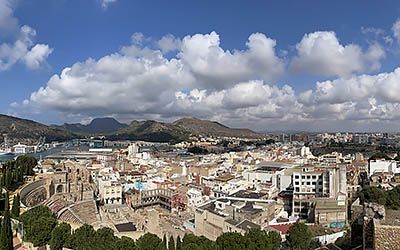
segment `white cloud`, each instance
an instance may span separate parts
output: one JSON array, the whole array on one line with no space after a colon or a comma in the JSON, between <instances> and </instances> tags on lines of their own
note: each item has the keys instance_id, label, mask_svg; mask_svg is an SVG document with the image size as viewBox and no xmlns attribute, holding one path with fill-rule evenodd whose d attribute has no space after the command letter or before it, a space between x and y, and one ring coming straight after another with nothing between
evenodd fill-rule
<instances>
[{"instance_id":1,"label":"white cloud","mask_svg":"<svg viewBox=\"0 0 400 250\"><path fill-rule=\"evenodd\" d=\"M175 59L168 60L158 51L144 51L133 44L131 50L126 48L120 52L103 57L96 61L92 59L76 64L69 68L65 68L60 75L54 75L48 82L46 87L40 89L32 94L28 104L43 109L52 109L69 113L103 114L124 113L152 113L167 103L175 97L175 88L182 88L184 83L190 84L193 80L190 74L184 70L181 62ZM132 50L139 51L142 56L138 57L134 54L128 54L123 51L133 52Z\"/></svg>"},{"instance_id":2,"label":"white cloud","mask_svg":"<svg viewBox=\"0 0 400 250\"><path fill-rule=\"evenodd\" d=\"M399 19L393 24L392 29L393 35L397 42L400 43L400 19Z\"/></svg>"},{"instance_id":3,"label":"white cloud","mask_svg":"<svg viewBox=\"0 0 400 250\"><path fill-rule=\"evenodd\" d=\"M251 34L244 50L225 50L220 45L220 38L216 32L208 34L197 34L181 39L166 35L167 39L182 41L179 45L168 42L166 46L148 47L155 42L137 32L133 37L132 43L119 51L96 60L92 59L76 63L50 78L46 85L31 94L30 98L20 103L13 103L12 108L17 109L25 108L43 112L55 111L71 119L83 120L88 117L111 116L128 120L135 118L169 120L177 117L190 116L217 120L238 126L248 126L258 129L342 129L350 128L371 129L385 122L392 122L384 128L394 127L400 124L400 84L400 68L393 71L374 75L355 75L355 67L345 72L343 68L348 62L342 58L332 58L331 66L336 69L336 74L345 76L332 80L316 82L314 87L297 94L291 85L276 85L270 80L282 73L284 65L283 61L275 53L276 42L260 33ZM369 62L369 70L379 67L379 60L383 56L379 45L373 43L364 51L356 45L342 46L330 36L322 35L310 46L313 51L329 48L339 48L339 52L333 51L321 56L321 60L328 56L357 57ZM178 49L175 56L164 56L173 49ZM26 29L24 33L33 35L32 30ZM329 65L319 65L326 71ZM44 46L41 51L49 51ZM25 41L30 41L27 34Z\"/></svg>"},{"instance_id":4,"label":"white cloud","mask_svg":"<svg viewBox=\"0 0 400 250\"><path fill-rule=\"evenodd\" d=\"M3 33L13 37L14 41L10 43L6 42L0 43L0 71L8 70L17 63L24 63L28 69L38 69L42 63L44 63L53 50L47 44L35 44L34 40L36 36L36 31L32 28L26 25L19 27L18 20L13 15L12 3L8 0L0 0L0 34Z\"/></svg>"},{"instance_id":5,"label":"white cloud","mask_svg":"<svg viewBox=\"0 0 400 250\"><path fill-rule=\"evenodd\" d=\"M28 107L38 110L55 110L65 114L85 114L89 116L122 114L140 114L144 116L160 116L167 117L185 114L185 108L181 105L183 100L202 102L206 101L209 105L229 110L256 106L265 97L278 90L263 84L263 79L270 79L283 71L283 62L274 54L275 41L260 33L252 34L246 44L248 49L243 51L236 50L232 53L219 47L219 36L214 32L206 35L199 34L183 39L182 46L178 45L178 39L171 36L167 36L159 40L160 50L142 46L144 41L148 39L139 33L134 33L131 45L123 47L119 52L105 56L97 60L89 59L84 62L77 63L63 70L60 75L55 75L48 81L47 85L32 93L30 98L19 104L13 104L13 106ZM30 67L36 67L42 57L33 55L45 55L49 48L40 46L32 51L32 58L28 59ZM177 56L169 59L163 55L166 51L181 48ZM203 75L199 72L207 68L211 71ZM205 106L203 112L210 113L209 106ZM205 68L201 68L201 61L206 64ZM213 79L213 81L203 81L206 79ZM212 52L217 51L217 56ZM205 46L204 41L209 42Z\"/></svg>"},{"instance_id":6,"label":"white cloud","mask_svg":"<svg viewBox=\"0 0 400 250\"><path fill-rule=\"evenodd\" d=\"M18 21L13 15L13 4L14 3L9 0L0 0L0 33L3 37L3 35L8 35L13 34L18 31Z\"/></svg>"},{"instance_id":7,"label":"white cloud","mask_svg":"<svg viewBox=\"0 0 400 250\"><path fill-rule=\"evenodd\" d=\"M292 61L291 65L294 70L308 72L316 75L327 76L341 76L347 77L354 73L370 72L380 68L380 60L385 57L385 51L379 44L375 43L370 46L365 52L359 45L353 44L344 45L340 44L334 32L320 31L305 35L300 42L296 45L297 55Z\"/></svg>"},{"instance_id":8,"label":"white cloud","mask_svg":"<svg viewBox=\"0 0 400 250\"><path fill-rule=\"evenodd\" d=\"M118 1L116 0L99 0L101 1L101 5L103 9L107 9L110 4Z\"/></svg>"},{"instance_id":9,"label":"white cloud","mask_svg":"<svg viewBox=\"0 0 400 250\"><path fill-rule=\"evenodd\" d=\"M361 33L364 34L370 34L370 33L375 35L377 36L381 36L385 35L386 32L383 29L371 27L361 27Z\"/></svg>"},{"instance_id":10,"label":"white cloud","mask_svg":"<svg viewBox=\"0 0 400 250\"><path fill-rule=\"evenodd\" d=\"M219 89L230 85L236 82L245 81L249 79L271 80L283 73L284 65L281 59L277 57L275 51L276 41L271 39L260 33L255 33L250 36L246 44L248 50L235 50L231 52L220 47L220 40L219 35L215 31L208 34L198 34L191 36L186 36L182 41L181 51L177 56L187 66L202 86L213 89Z\"/></svg>"},{"instance_id":11,"label":"white cloud","mask_svg":"<svg viewBox=\"0 0 400 250\"><path fill-rule=\"evenodd\" d=\"M170 34L164 36L159 40L157 42L157 47L160 48L163 53L166 53L176 51L180 49L181 47L181 40L177 38Z\"/></svg>"},{"instance_id":12,"label":"white cloud","mask_svg":"<svg viewBox=\"0 0 400 250\"><path fill-rule=\"evenodd\" d=\"M400 97L396 94L400 89L398 82L400 81L400 68L396 68L393 72L383 73L375 75L364 75L356 76L346 79L342 78L330 81L318 82L315 88L312 92L308 91L301 94L299 99L304 105L304 110L314 117L317 111L319 117L323 116L328 117L335 113L335 118L342 120L371 120L378 119L395 121L399 119L398 110L400 106ZM303 97L308 95L308 99Z\"/></svg>"},{"instance_id":13,"label":"white cloud","mask_svg":"<svg viewBox=\"0 0 400 250\"><path fill-rule=\"evenodd\" d=\"M46 60L48 56L52 53L53 49L48 46L49 45L41 44L36 44L35 46L31 48L31 50L26 53L24 57L24 61L26 65L29 69L38 69Z\"/></svg>"}]
</instances>

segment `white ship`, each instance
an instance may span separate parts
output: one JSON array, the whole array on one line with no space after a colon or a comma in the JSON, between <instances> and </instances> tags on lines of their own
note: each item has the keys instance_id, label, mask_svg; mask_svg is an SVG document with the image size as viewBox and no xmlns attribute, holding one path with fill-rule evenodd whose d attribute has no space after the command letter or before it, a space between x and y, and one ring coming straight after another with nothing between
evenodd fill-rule
<instances>
[{"instance_id":1,"label":"white ship","mask_svg":"<svg viewBox=\"0 0 400 250\"><path fill-rule=\"evenodd\" d=\"M5 149L7 150L0 150L0 156L7 155L13 155L13 154L10 149Z\"/></svg>"}]
</instances>

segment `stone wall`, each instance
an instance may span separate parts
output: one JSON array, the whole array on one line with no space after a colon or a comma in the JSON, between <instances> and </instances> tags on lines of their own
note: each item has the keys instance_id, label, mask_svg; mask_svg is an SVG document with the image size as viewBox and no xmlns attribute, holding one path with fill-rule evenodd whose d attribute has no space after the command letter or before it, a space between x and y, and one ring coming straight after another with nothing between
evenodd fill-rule
<instances>
[{"instance_id":1,"label":"stone wall","mask_svg":"<svg viewBox=\"0 0 400 250\"><path fill-rule=\"evenodd\" d=\"M400 247L400 226L398 226L380 225L379 223L374 223L374 249L377 250L390 250L399 249Z\"/></svg>"}]
</instances>

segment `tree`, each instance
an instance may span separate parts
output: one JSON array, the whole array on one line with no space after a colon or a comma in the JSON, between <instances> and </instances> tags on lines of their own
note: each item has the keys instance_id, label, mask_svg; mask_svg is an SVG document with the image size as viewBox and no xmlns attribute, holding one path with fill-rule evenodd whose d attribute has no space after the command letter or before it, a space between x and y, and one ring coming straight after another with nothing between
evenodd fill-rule
<instances>
[{"instance_id":1,"label":"tree","mask_svg":"<svg viewBox=\"0 0 400 250\"><path fill-rule=\"evenodd\" d=\"M217 238L216 243L219 248L222 249L238 250L245 249L247 248L246 244L245 239L240 233L233 232L229 232L221 235Z\"/></svg>"},{"instance_id":2,"label":"tree","mask_svg":"<svg viewBox=\"0 0 400 250\"><path fill-rule=\"evenodd\" d=\"M265 231L261 231L260 229L250 229L245 235L246 245L248 249L267 249L269 245L269 240Z\"/></svg>"},{"instance_id":3,"label":"tree","mask_svg":"<svg viewBox=\"0 0 400 250\"><path fill-rule=\"evenodd\" d=\"M382 152L378 152L374 154L369 158L369 161L379 159L392 160L388 155Z\"/></svg>"},{"instance_id":4,"label":"tree","mask_svg":"<svg viewBox=\"0 0 400 250\"><path fill-rule=\"evenodd\" d=\"M92 249L95 250L97 245L95 241L96 233L92 226L85 224L79 228L74 231L71 237L71 248L75 250L88 250Z\"/></svg>"},{"instance_id":5,"label":"tree","mask_svg":"<svg viewBox=\"0 0 400 250\"><path fill-rule=\"evenodd\" d=\"M31 237L30 237L29 241L32 242L35 247L43 246L49 243L51 239L51 234L53 230L57 223L55 219L50 217L42 217L33 222L30 228Z\"/></svg>"},{"instance_id":6,"label":"tree","mask_svg":"<svg viewBox=\"0 0 400 250\"><path fill-rule=\"evenodd\" d=\"M163 240L162 241L165 247L167 247L167 239L165 233L163 236Z\"/></svg>"},{"instance_id":7,"label":"tree","mask_svg":"<svg viewBox=\"0 0 400 250\"><path fill-rule=\"evenodd\" d=\"M68 241L71 236L71 227L69 224L65 223L60 223L52 230L51 234L51 238L49 243L50 245L50 249L53 250L62 250L64 246L65 248L66 246Z\"/></svg>"},{"instance_id":8,"label":"tree","mask_svg":"<svg viewBox=\"0 0 400 250\"><path fill-rule=\"evenodd\" d=\"M386 204L385 202L386 207L390 208L391 209L398 210L400 207L400 186L396 186L395 188L386 192Z\"/></svg>"},{"instance_id":9,"label":"tree","mask_svg":"<svg viewBox=\"0 0 400 250\"><path fill-rule=\"evenodd\" d=\"M95 241L96 249L100 250L104 250L117 249L116 246L115 242L117 239L117 238L114 234L113 230L109 228L104 227L97 230L95 234Z\"/></svg>"},{"instance_id":10,"label":"tree","mask_svg":"<svg viewBox=\"0 0 400 250\"><path fill-rule=\"evenodd\" d=\"M183 245L182 250L202 250L204 249L195 243L190 243L186 245Z\"/></svg>"},{"instance_id":11,"label":"tree","mask_svg":"<svg viewBox=\"0 0 400 250\"><path fill-rule=\"evenodd\" d=\"M9 199L8 192L6 192L5 197L5 208L3 220L1 224L0 235L0 249L3 250L12 250L13 248L13 237L11 225L11 221L9 209Z\"/></svg>"},{"instance_id":12,"label":"tree","mask_svg":"<svg viewBox=\"0 0 400 250\"><path fill-rule=\"evenodd\" d=\"M308 227L308 226L303 223L295 223L288 231L288 233L286 237L286 241L288 245L289 249L296 250L309 250L310 245L312 238L312 234Z\"/></svg>"},{"instance_id":13,"label":"tree","mask_svg":"<svg viewBox=\"0 0 400 250\"><path fill-rule=\"evenodd\" d=\"M135 245L135 241L128 237L124 236L117 240L117 249L122 250L134 250L136 249Z\"/></svg>"},{"instance_id":14,"label":"tree","mask_svg":"<svg viewBox=\"0 0 400 250\"><path fill-rule=\"evenodd\" d=\"M182 250L182 242L180 237L178 234L177 239L176 246L176 250Z\"/></svg>"},{"instance_id":15,"label":"tree","mask_svg":"<svg viewBox=\"0 0 400 250\"><path fill-rule=\"evenodd\" d=\"M158 245L156 249L154 250L168 250L167 247L163 241L161 241Z\"/></svg>"},{"instance_id":16,"label":"tree","mask_svg":"<svg viewBox=\"0 0 400 250\"><path fill-rule=\"evenodd\" d=\"M216 244L212 241L203 236L198 237L192 234L186 234L183 238L182 245L182 249L187 249L188 247L186 246L191 245L195 245L198 247L195 249L208 250L212 250L217 248Z\"/></svg>"},{"instance_id":17,"label":"tree","mask_svg":"<svg viewBox=\"0 0 400 250\"><path fill-rule=\"evenodd\" d=\"M175 244L173 236L171 235L168 242L168 250L175 250Z\"/></svg>"},{"instance_id":18,"label":"tree","mask_svg":"<svg viewBox=\"0 0 400 250\"><path fill-rule=\"evenodd\" d=\"M146 233L146 234L142 236L136 241L136 245L138 249L143 250L153 250L158 248L160 243L162 244L163 243L162 241L157 235L149 233Z\"/></svg>"},{"instance_id":19,"label":"tree","mask_svg":"<svg viewBox=\"0 0 400 250\"><path fill-rule=\"evenodd\" d=\"M267 249L275 250L279 250L281 245L282 238L281 238L280 234L275 231L270 231L269 233L268 231L269 244L269 248Z\"/></svg>"},{"instance_id":20,"label":"tree","mask_svg":"<svg viewBox=\"0 0 400 250\"><path fill-rule=\"evenodd\" d=\"M19 156L16 160L16 165L22 170L22 174L25 175L32 175L34 174L33 169L37 165L37 161L35 157L29 156Z\"/></svg>"},{"instance_id":21,"label":"tree","mask_svg":"<svg viewBox=\"0 0 400 250\"><path fill-rule=\"evenodd\" d=\"M41 246L45 245L50 241L51 237L51 233L53 229L57 224L55 216L48 207L44 206L39 206L29 210L20 216L22 222L24 226L25 236L25 240L31 242L36 246Z\"/></svg>"},{"instance_id":22,"label":"tree","mask_svg":"<svg viewBox=\"0 0 400 250\"><path fill-rule=\"evenodd\" d=\"M13 218L18 218L20 214L20 198L19 194L17 194L14 196L13 203L11 211L11 214Z\"/></svg>"},{"instance_id":23,"label":"tree","mask_svg":"<svg viewBox=\"0 0 400 250\"><path fill-rule=\"evenodd\" d=\"M377 187L365 186L359 193L360 200L362 203L367 202L373 202L378 203L382 205L385 205L386 201L386 195L385 191Z\"/></svg>"}]
</instances>

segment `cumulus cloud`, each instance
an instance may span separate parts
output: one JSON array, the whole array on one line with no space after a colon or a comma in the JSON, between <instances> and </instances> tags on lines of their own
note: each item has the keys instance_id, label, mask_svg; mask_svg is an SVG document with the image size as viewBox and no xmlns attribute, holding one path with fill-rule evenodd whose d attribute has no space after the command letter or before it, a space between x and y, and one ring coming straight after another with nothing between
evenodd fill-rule
<instances>
[{"instance_id":1,"label":"cumulus cloud","mask_svg":"<svg viewBox=\"0 0 400 250\"><path fill-rule=\"evenodd\" d=\"M123 47L117 52L103 57L97 60L91 59L76 63L50 78L46 85L31 94L29 98L19 103L11 104L14 109L26 108L42 111L56 111L67 117L82 120L88 117L111 116L128 120L135 118L166 120L184 116L195 116L201 118L212 119L238 126L249 126L260 130L273 128L286 129L312 129L320 127L327 129L336 129L342 127L364 129L386 121L400 125L400 84L400 68L386 73L354 75L365 66L351 59L358 67L346 71L343 67L349 63L342 58L353 57L368 61L370 69L379 67L378 63L382 55L379 44L372 44L364 51L356 45L340 46L333 32L326 37L322 34L309 46L313 52L327 48L339 48L339 52L335 51L327 53L313 63L328 56L342 56L337 60L333 57L330 65L321 63L319 72L333 72L341 77L333 80L316 82L314 86L299 93L290 85L276 85L272 79L282 73L284 66L283 60L277 56L275 50L276 42L263 34L257 33L250 35L246 44L246 49L229 51L221 47L219 35L215 32L208 34L197 34L181 39L168 35L158 40L150 40L140 33L133 34L131 45ZM32 56L31 64L34 68L40 60L41 56ZM44 55L49 48L39 47L36 55ZM166 56L167 52L177 51L174 55ZM335 71L327 66L336 66Z\"/></svg>"},{"instance_id":2,"label":"cumulus cloud","mask_svg":"<svg viewBox=\"0 0 400 250\"><path fill-rule=\"evenodd\" d=\"M159 40L157 42L157 47L164 53L166 53L176 51L180 49L181 45L181 41L179 38L175 38L173 35L169 34L164 36Z\"/></svg>"},{"instance_id":3,"label":"cumulus cloud","mask_svg":"<svg viewBox=\"0 0 400 250\"><path fill-rule=\"evenodd\" d=\"M283 72L283 62L275 54L274 49L276 42L262 34L256 33L251 35L246 44L247 50L236 50L231 52L220 47L218 34L212 32L208 34L199 34L192 36L188 36L181 40L170 35L165 36L158 41L158 48L153 49L146 46L148 38L144 37L141 33L135 33L132 37L132 44L124 47L116 53L105 56L97 60L89 59L83 62L79 62L65 69L58 75L52 76L45 86L31 94L30 98L20 103L13 103L14 107L30 107L36 110L54 110L67 114L86 114L87 116L137 114L135 115L167 117L185 115L188 109L182 105L186 103L192 106L194 102L208 102L198 114L204 116L216 111L212 107L217 107L220 111L254 107L278 91L277 87L272 87L265 84L265 80L274 77ZM37 47L27 59L31 67L36 67L49 49L48 47ZM179 50L174 57L168 58L163 55L173 50Z\"/></svg>"},{"instance_id":4,"label":"cumulus cloud","mask_svg":"<svg viewBox=\"0 0 400 250\"><path fill-rule=\"evenodd\" d=\"M310 90L301 94L299 100L304 106L304 110L314 116L317 111L319 117L323 116L328 117L333 114L337 114L333 117L345 120L372 120L376 119L389 120L393 121L399 119L398 111L400 103L400 98L396 93L400 88L398 83L400 79L400 68L396 68L393 72L382 73L375 75L364 75L356 76L346 79L340 78L335 80L331 80L323 82L317 82L314 90Z\"/></svg>"},{"instance_id":5,"label":"cumulus cloud","mask_svg":"<svg viewBox=\"0 0 400 250\"><path fill-rule=\"evenodd\" d=\"M40 65L44 63L53 50L52 48L45 44L35 44L34 40L36 36L36 31L32 28L26 25L19 27L18 20L13 15L12 4L10 0L0 0L0 33L7 34L15 39L12 43L6 42L0 43L0 71L8 70L16 63L24 63L28 69L36 69L40 67Z\"/></svg>"},{"instance_id":6,"label":"cumulus cloud","mask_svg":"<svg viewBox=\"0 0 400 250\"><path fill-rule=\"evenodd\" d=\"M267 84L260 80L239 83L227 89L216 91L199 90L195 89L187 93L178 92L176 100L167 107L179 112L183 115L188 115L193 111L207 117L217 116L221 119L225 120L236 119L249 120L272 119L279 119L283 120L301 113L300 106L296 99L295 92L291 87L286 85L281 88Z\"/></svg>"},{"instance_id":7,"label":"cumulus cloud","mask_svg":"<svg viewBox=\"0 0 400 250\"><path fill-rule=\"evenodd\" d=\"M53 49L48 46L49 45L41 44L36 44L35 46L31 48L31 50L26 53L24 57L24 61L26 65L29 69L38 69L46 60L48 56L52 53Z\"/></svg>"},{"instance_id":8,"label":"cumulus cloud","mask_svg":"<svg viewBox=\"0 0 400 250\"><path fill-rule=\"evenodd\" d=\"M385 51L379 44L375 43L373 44L365 51L358 45L354 44L342 45L339 41L334 32L322 31L306 34L296 46L297 54L292 61L291 66L295 71L303 71L317 75L324 76L337 76L344 77L349 76L354 73L359 73L370 72L379 69L381 65L380 62L385 56Z\"/></svg>"},{"instance_id":9,"label":"cumulus cloud","mask_svg":"<svg viewBox=\"0 0 400 250\"><path fill-rule=\"evenodd\" d=\"M106 56L98 60L90 59L84 62L75 64L69 68L65 68L60 75L54 75L48 82L46 87L41 88L32 94L28 103L40 108L49 108L68 113L83 113L95 115L99 114L156 112L161 107L175 97L175 88L182 88L184 84L190 84L193 80L190 74L185 71L181 62L175 59L168 60L158 51L145 51L132 45L131 50L125 49L118 53Z\"/></svg>"},{"instance_id":10,"label":"cumulus cloud","mask_svg":"<svg viewBox=\"0 0 400 250\"><path fill-rule=\"evenodd\" d=\"M213 89L219 89L230 85L233 83L243 81L250 79L271 80L283 73L284 65L281 59L277 57L275 51L276 41L265 36L264 34L258 33L251 34L246 44L247 50L236 50L232 52L221 48L219 35L214 31L209 34L198 34L191 36L186 36L182 41L181 50L178 57L190 70L202 86Z\"/></svg>"}]
</instances>

